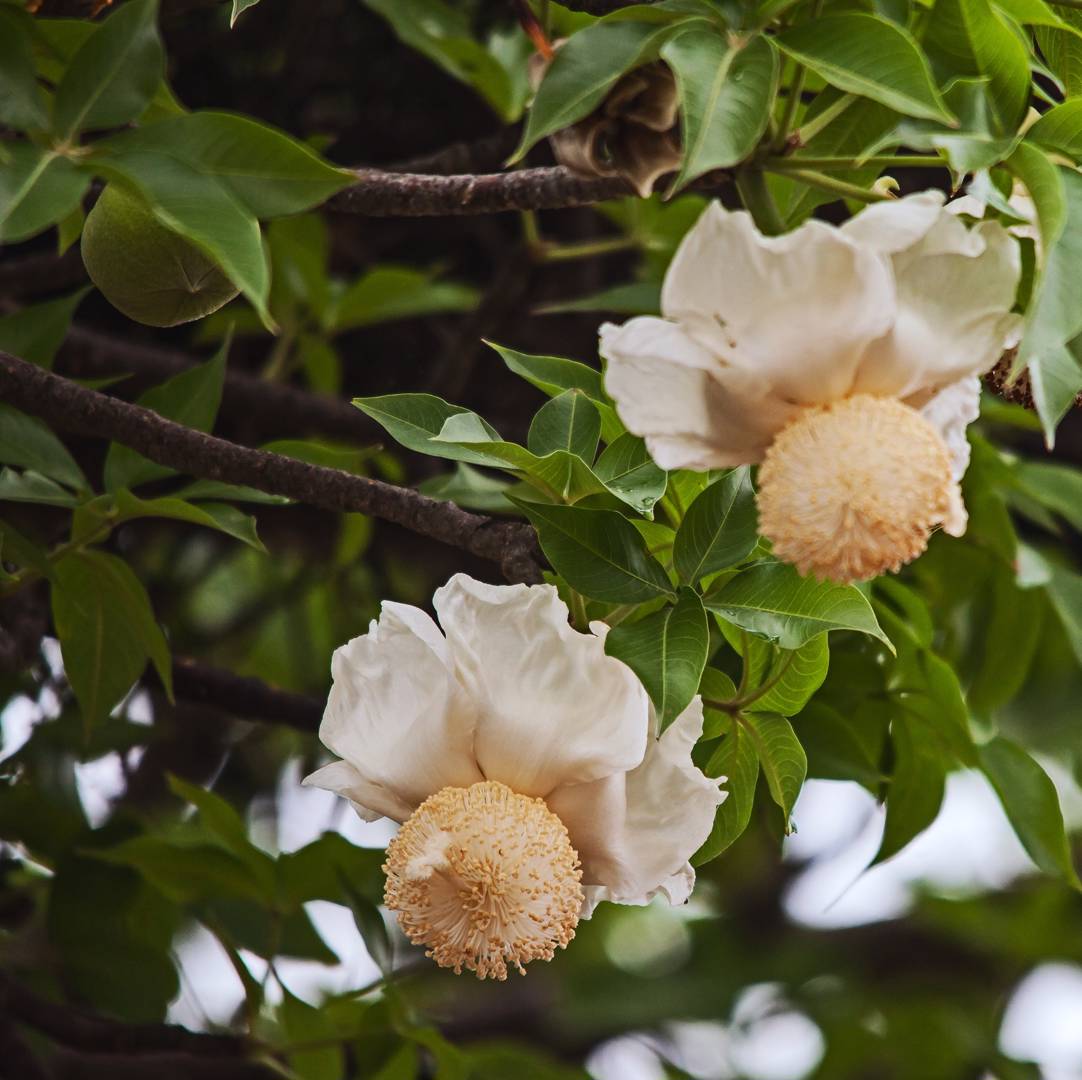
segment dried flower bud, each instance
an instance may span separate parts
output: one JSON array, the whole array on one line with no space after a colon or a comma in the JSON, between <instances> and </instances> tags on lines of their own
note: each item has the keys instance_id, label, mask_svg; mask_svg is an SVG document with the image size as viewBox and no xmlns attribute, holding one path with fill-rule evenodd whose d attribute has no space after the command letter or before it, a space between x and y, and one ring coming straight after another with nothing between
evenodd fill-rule
<instances>
[{"instance_id":1,"label":"dried flower bud","mask_svg":"<svg viewBox=\"0 0 1082 1080\"><path fill-rule=\"evenodd\" d=\"M658 178L679 168L682 156L678 124L679 101L675 80L670 69L660 61L633 70L622 77L595 111L580 121L550 136L549 141L557 161L577 174L588 177L621 176L631 183L641 197L649 196ZM536 55L531 60L530 76L532 84L538 86L549 62Z\"/></svg>"}]
</instances>

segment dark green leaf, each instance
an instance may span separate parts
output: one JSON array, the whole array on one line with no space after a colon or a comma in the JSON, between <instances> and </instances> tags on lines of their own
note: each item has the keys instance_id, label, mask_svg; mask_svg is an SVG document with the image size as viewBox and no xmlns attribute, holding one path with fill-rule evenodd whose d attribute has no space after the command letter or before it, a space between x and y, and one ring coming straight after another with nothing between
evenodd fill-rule
<instances>
[{"instance_id":1,"label":"dark green leaf","mask_svg":"<svg viewBox=\"0 0 1082 1080\"><path fill-rule=\"evenodd\" d=\"M902 712L893 716L890 730L893 749L894 765L887 796L885 828L880 847L872 863L876 865L895 855L936 819L943 800L947 765L937 741L929 737L928 724L908 713Z\"/></svg>"},{"instance_id":2,"label":"dark green leaf","mask_svg":"<svg viewBox=\"0 0 1082 1080\"><path fill-rule=\"evenodd\" d=\"M260 0L232 0L232 9L230 19L230 28L236 25L237 20L242 13L257 4Z\"/></svg>"},{"instance_id":3,"label":"dark green leaf","mask_svg":"<svg viewBox=\"0 0 1082 1080\"><path fill-rule=\"evenodd\" d=\"M829 665L829 652L828 635L824 633L813 638L797 650L774 656L775 650L758 639L748 638L752 655L767 653L765 658L773 663L761 663L751 686L753 691L760 685L771 683L770 688L761 696L755 698L753 708L757 711L776 713L789 717L799 713L826 678Z\"/></svg>"},{"instance_id":4,"label":"dark green leaf","mask_svg":"<svg viewBox=\"0 0 1082 1080\"><path fill-rule=\"evenodd\" d=\"M642 439L629 433L623 433L608 446L595 463L593 472L609 492L640 513L650 515L656 502L665 494L668 475L653 462Z\"/></svg>"},{"instance_id":5,"label":"dark green leaf","mask_svg":"<svg viewBox=\"0 0 1082 1080\"><path fill-rule=\"evenodd\" d=\"M224 112L200 111L180 115L116 136L95 148L121 157L146 153L173 157L203 176L213 178L256 218L268 218L301 212L321 203L356 180L352 174L330 165L304 144L285 133L246 117Z\"/></svg>"},{"instance_id":6,"label":"dark green leaf","mask_svg":"<svg viewBox=\"0 0 1082 1080\"><path fill-rule=\"evenodd\" d=\"M622 624L612 629L606 637L605 648L607 654L624 662L635 672L646 689L655 707L661 732L681 714L696 694L706 663L709 646L709 631L705 612L697 594L688 589L682 589L677 602L632 624Z\"/></svg>"},{"instance_id":7,"label":"dark green leaf","mask_svg":"<svg viewBox=\"0 0 1082 1080\"><path fill-rule=\"evenodd\" d=\"M32 305L0 317L0 349L44 368L50 368L56 353L67 335L73 313L90 289L84 288L68 296Z\"/></svg>"},{"instance_id":8,"label":"dark green leaf","mask_svg":"<svg viewBox=\"0 0 1082 1080\"><path fill-rule=\"evenodd\" d=\"M9 155L0 168L0 242L11 243L29 238L69 215L80 203L91 178L79 169L67 158L28 142L17 142L5 151Z\"/></svg>"},{"instance_id":9,"label":"dark green leaf","mask_svg":"<svg viewBox=\"0 0 1082 1080\"><path fill-rule=\"evenodd\" d=\"M0 122L18 130L46 128L48 121L48 112L45 97L37 81L32 45L33 22L27 13L11 7L0 7Z\"/></svg>"},{"instance_id":10,"label":"dark green leaf","mask_svg":"<svg viewBox=\"0 0 1082 1080\"><path fill-rule=\"evenodd\" d=\"M111 13L76 52L57 88L53 112L53 130L60 141L69 141L80 131L118 126L138 117L156 91L164 72L164 57L156 26L157 0L131 0Z\"/></svg>"},{"instance_id":11,"label":"dark green leaf","mask_svg":"<svg viewBox=\"0 0 1082 1080\"><path fill-rule=\"evenodd\" d=\"M67 489L37 472L29 470L19 472L10 468L5 467L0 470L0 501L34 503L64 507L76 507L80 499Z\"/></svg>"},{"instance_id":12,"label":"dark green leaf","mask_svg":"<svg viewBox=\"0 0 1082 1080\"><path fill-rule=\"evenodd\" d=\"M593 599L614 603L638 603L675 592L660 564L650 556L639 533L626 518L614 511L526 502L512 497L513 501L537 528L542 549L553 566L573 588Z\"/></svg>"},{"instance_id":13,"label":"dark green leaf","mask_svg":"<svg viewBox=\"0 0 1082 1080\"><path fill-rule=\"evenodd\" d=\"M817 700L811 702L793 721L795 731L807 754L809 775L820 779L856 781L872 792L877 792L883 780L880 763L889 723L889 714L883 702L870 700L855 709L836 709Z\"/></svg>"},{"instance_id":14,"label":"dark green leaf","mask_svg":"<svg viewBox=\"0 0 1082 1080\"><path fill-rule=\"evenodd\" d=\"M1046 873L1061 878L1076 888L1082 888L1074 865L1055 786L1039 764L1022 747L1003 737L997 737L979 749L980 767L992 784L1015 831L1034 863Z\"/></svg>"},{"instance_id":15,"label":"dark green leaf","mask_svg":"<svg viewBox=\"0 0 1082 1080\"><path fill-rule=\"evenodd\" d=\"M143 585L123 560L103 552L90 550L72 552L56 562L52 598L53 621L61 644L66 675L79 702L88 728L101 719L125 696L151 659L167 689L171 687L171 661L168 644L156 620Z\"/></svg>"},{"instance_id":16,"label":"dark green leaf","mask_svg":"<svg viewBox=\"0 0 1082 1080\"><path fill-rule=\"evenodd\" d=\"M749 468L743 467L733 470L712 484L696 498L688 510L677 532L674 548L674 566L682 581L688 584L695 584L712 573L739 563L751 553L757 542L757 513Z\"/></svg>"},{"instance_id":17,"label":"dark green leaf","mask_svg":"<svg viewBox=\"0 0 1082 1080\"><path fill-rule=\"evenodd\" d=\"M807 762L805 754L788 719L776 714L755 712L744 715L736 721L745 727L754 746L772 798L782 810L787 821L786 832L790 831L788 821L805 779L807 771Z\"/></svg>"},{"instance_id":18,"label":"dark green leaf","mask_svg":"<svg viewBox=\"0 0 1082 1080\"><path fill-rule=\"evenodd\" d=\"M430 497L452 501L462 507L490 513L507 513L514 509L505 496L505 492L512 486L510 481L490 477L463 462L457 462L453 472L426 480L418 485L418 490Z\"/></svg>"},{"instance_id":19,"label":"dark green leaf","mask_svg":"<svg viewBox=\"0 0 1082 1080\"><path fill-rule=\"evenodd\" d=\"M328 328L338 331L389 321L441 313L469 311L476 306L479 296L476 288L455 282L434 280L432 273L407 267L379 266L367 272L350 285L334 303L327 319Z\"/></svg>"},{"instance_id":20,"label":"dark green leaf","mask_svg":"<svg viewBox=\"0 0 1082 1080\"><path fill-rule=\"evenodd\" d=\"M143 394L138 400L138 404L168 419L200 431L209 432L213 426L220 404L226 369L226 361L229 345L227 340L211 360L181 372ZM104 485L109 492L132 487L176 473L174 469L153 462L120 443L112 443L107 455L104 470Z\"/></svg>"},{"instance_id":21,"label":"dark green leaf","mask_svg":"<svg viewBox=\"0 0 1082 1080\"><path fill-rule=\"evenodd\" d=\"M597 449L601 428L600 416L596 407L581 390L568 390L544 404L534 417L528 432L527 447L534 455L543 456L557 450L562 450L579 457L588 464L592 463Z\"/></svg>"},{"instance_id":22,"label":"dark green leaf","mask_svg":"<svg viewBox=\"0 0 1082 1080\"><path fill-rule=\"evenodd\" d=\"M116 505L124 521L146 517L156 517L182 521L211 528L231 536L265 554L266 549L258 538L256 519L227 504L207 502L196 505L176 497L141 499L122 488L115 492Z\"/></svg>"},{"instance_id":23,"label":"dark green leaf","mask_svg":"<svg viewBox=\"0 0 1082 1080\"><path fill-rule=\"evenodd\" d=\"M731 167L747 159L768 126L778 79L778 54L770 39L759 34L747 39L724 37L721 31L708 27L693 26L676 34L661 47L661 56L673 70L681 100L684 159L671 189L678 190L710 169Z\"/></svg>"},{"instance_id":24,"label":"dark green leaf","mask_svg":"<svg viewBox=\"0 0 1082 1080\"><path fill-rule=\"evenodd\" d=\"M605 18L571 36L557 52L542 81L530 110L522 140L511 161L517 161L539 140L580 120L598 106L624 73L655 58L661 45L672 31L672 26L663 23Z\"/></svg>"},{"instance_id":25,"label":"dark green leaf","mask_svg":"<svg viewBox=\"0 0 1082 1080\"><path fill-rule=\"evenodd\" d=\"M933 81L930 66L919 45L908 31L880 17L863 13L846 13L825 16L801 23L785 31L774 40L781 49L839 89L873 99L903 114L950 122L954 120Z\"/></svg>"},{"instance_id":26,"label":"dark green leaf","mask_svg":"<svg viewBox=\"0 0 1082 1080\"><path fill-rule=\"evenodd\" d=\"M86 491L89 486L79 466L63 444L43 422L20 412L7 405L0 404L0 462L32 470L57 481L77 491Z\"/></svg>"},{"instance_id":27,"label":"dark green leaf","mask_svg":"<svg viewBox=\"0 0 1082 1080\"><path fill-rule=\"evenodd\" d=\"M754 565L727 581L717 590L704 597L706 607L742 628L777 642L783 648L795 650L825 630L848 629L871 635L889 645L868 601L857 588L801 577L793 567L780 562L765 562Z\"/></svg>"},{"instance_id":28,"label":"dark green leaf","mask_svg":"<svg viewBox=\"0 0 1082 1080\"><path fill-rule=\"evenodd\" d=\"M718 808L710 836L692 858L693 865L699 866L717 857L742 835L750 820L759 772L759 758L755 743L749 731L741 724L730 720L730 728L705 766L705 774L712 777L726 776L728 782L723 786L728 793L726 799Z\"/></svg>"}]
</instances>

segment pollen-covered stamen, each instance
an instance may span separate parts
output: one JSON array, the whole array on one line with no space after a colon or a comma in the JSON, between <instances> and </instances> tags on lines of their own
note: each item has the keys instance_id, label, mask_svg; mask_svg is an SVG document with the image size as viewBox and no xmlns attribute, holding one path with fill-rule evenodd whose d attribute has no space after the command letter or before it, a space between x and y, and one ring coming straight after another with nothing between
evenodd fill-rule
<instances>
[{"instance_id":1,"label":"pollen-covered stamen","mask_svg":"<svg viewBox=\"0 0 1082 1080\"><path fill-rule=\"evenodd\" d=\"M474 971L479 978L506 979L509 963L524 974L524 964L536 959L551 960L557 947L565 947L573 937L583 900L580 864L565 827L541 799L517 794L499 782L483 781L466 788L446 787L419 805L387 848L385 903L396 912L403 932L441 966Z\"/></svg>"},{"instance_id":2,"label":"pollen-covered stamen","mask_svg":"<svg viewBox=\"0 0 1082 1080\"><path fill-rule=\"evenodd\" d=\"M772 541L775 554L803 572L841 582L860 581L900 567L923 552L932 529L948 515L953 482L948 451L937 431L919 413L895 399L858 395L827 406L809 409L781 431L768 450L760 470L758 502L761 533Z\"/></svg>"}]
</instances>

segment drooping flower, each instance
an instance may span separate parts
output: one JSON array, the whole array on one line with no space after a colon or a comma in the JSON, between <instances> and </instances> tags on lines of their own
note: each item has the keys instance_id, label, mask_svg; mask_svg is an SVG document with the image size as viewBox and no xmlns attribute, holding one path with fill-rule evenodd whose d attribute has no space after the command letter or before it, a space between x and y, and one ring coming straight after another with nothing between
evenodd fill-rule
<instances>
[{"instance_id":1,"label":"drooping flower","mask_svg":"<svg viewBox=\"0 0 1082 1080\"><path fill-rule=\"evenodd\" d=\"M779 238L760 235L748 214L710 205L684 239L667 273L662 293L662 317L641 317L601 327L601 351L608 363L604 381L628 430L644 436L653 457L662 468L711 469L762 462L759 489L760 527L779 557L821 577L851 582L897 568L923 551L933 526L961 536L967 522L959 484L970 459L965 427L979 414L979 378L1017 338L1021 317L1011 314L1020 274L1018 245L998 223L985 221L972 228L944 208L941 192L928 192L870 206L839 228L814 220Z\"/></svg>"},{"instance_id":2,"label":"drooping flower","mask_svg":"<svg viewBox=\"0 0 1082 1080\"><path fill-rule=\"evenodd\" d=\"M320 731L321 740L340 758L304 781L347 797L364 820L386 817L405 824L387 848L385 899L407 936L443 966L500 979L534 959L548 959L573 938L575 926L602 900L639 905L662 893L674 904L685 902L695 881L688 859L706 838L724 794L691 763L691 750L702 731L703 713L698 697L658 738L650 702L632 670L604 653L604 625L585 635L569 626L567 609L552 586L489 586L460 573L436 593L433 603L443 629L418 608L386 601L368 633L337 649L332 660L333 683Z\"/></svg>"}]
</instances>

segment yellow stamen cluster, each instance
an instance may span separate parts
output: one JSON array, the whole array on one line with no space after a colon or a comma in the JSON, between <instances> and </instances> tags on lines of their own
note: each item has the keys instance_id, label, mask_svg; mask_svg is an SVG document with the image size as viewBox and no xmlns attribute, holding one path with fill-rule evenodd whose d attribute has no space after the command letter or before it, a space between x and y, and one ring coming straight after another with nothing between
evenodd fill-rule
<instances>
[{"instance_id":1,"label":"yellow stamen cluster","mask_svg":"<svg viewBox=\"0 0 1082 1080\"><path fill-rule=\"evenodd\" d=\"M781 431L767 452L759 473L758 507L761 533L772 541L776 556L795 565L803 573L841 582L865 580L889 570L895 571L925 550L930 533L948 514L952 481L949 454L939 434L918 412L895 399L857 395L830 405L808 410Z\"/></svg>"},{"instance_id":2,"label":"yellow stamen cluster","mask_svg":"<svg viewBox=\"0 0 1082 1080\"><path fill-rule=\"evenodd\" d=\"M524 964L537 959L549 960L573 938L583 901L580 864L565 827L541 799L518 794L499 782L483 781L466 788L447 787L426 799L410 817L387 847L385 904L398 913L399 925L413 943L426 946L428 956L459 974L464 968L483 978L507 979L508 963L525 975Z\"/></svg>"}]
</instances>

